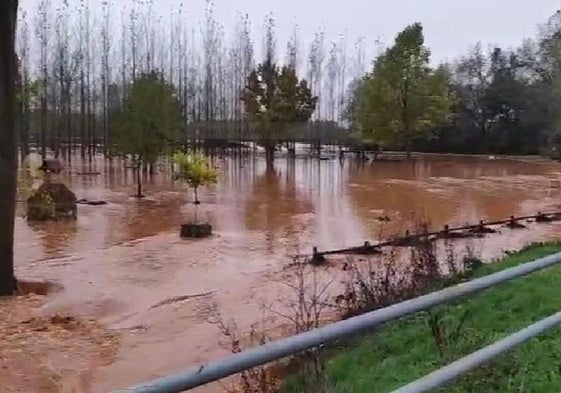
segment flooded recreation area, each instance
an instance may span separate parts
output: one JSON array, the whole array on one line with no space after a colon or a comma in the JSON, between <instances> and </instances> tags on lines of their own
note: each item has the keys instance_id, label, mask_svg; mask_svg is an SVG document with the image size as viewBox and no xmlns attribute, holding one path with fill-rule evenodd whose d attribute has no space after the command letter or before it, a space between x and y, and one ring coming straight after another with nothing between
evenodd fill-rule
<instances>
[{"instance_id":1,"label":"flooded recreation area","mask_svg":"<svg viewBox=\"0 0 561 393\"><path fill-rule=\"evenodd\" d=\"M540 159L494 159L473 157L424 155L409 161L360 162L348 159L276 158L274 170L268 170L262 157L215 158L215 165L221 169L218 185L200 191L198 214L213 225L214 236L203 240L180 240L178 227L193 215L192 193L174 180L164 164L145 180L145 199L130 198L136 188L133 173L118 162L111 163L100 157L91 162L75 160L59 176L79 198L106 200L108 204L100 206L79 205L78 220L30 224L22 217L17 218L15 248L17 278L55 282L61 289L50 294L39 310L38 315L76 315L121 335L111 354L87 353L83 355L107 359L85 368L76 391L106 392L184 369L228 353L219 331L209 319L208 310L217 307L225 318L233 318L242 329L257 320L260 301L272 301L282 289L281 283L291 255L310 252L314 245L321 250L352 246L402 233L419 217L428 220L433 228L452 227L484 220L497 220L543 212L561 211L561 164ZM558 237L561 224L553 222L546 225L534 224L523 230L500 232L475 241L475 250L482 258L493 258L529 243Z\"/></svg>"}]
</instances>

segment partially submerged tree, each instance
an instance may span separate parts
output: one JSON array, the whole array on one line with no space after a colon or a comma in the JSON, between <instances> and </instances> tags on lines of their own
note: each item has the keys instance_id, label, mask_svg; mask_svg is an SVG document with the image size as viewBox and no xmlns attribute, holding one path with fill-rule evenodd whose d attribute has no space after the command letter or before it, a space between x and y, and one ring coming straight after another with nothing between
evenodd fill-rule
<instances>
[{"instance_id":1,"label":"partially submerged tree","mask_svg":"<svg viewBox=\"0 0 561 393\"><path fill-rule=\"evenodd\" d=\"M209 185L216 183L218 176L218 172L212 165L211 161L205 156L199 153L191 153L189 154L181 153L174 154L172 159L174 164L174 177L179 180L186 182L194 191L195 217L195 224L197 221L197 205L201 204L198 198L198 187Z\"/></svg>"},{"instance_id":2,"label":"partially submerged tree","mask_svg":"<svg viewBox=\"0 0 561 393\"><path fill-rule=\"evenodd\" d=\"M413 140L433 130L448 119L453 101L449 86L449 73L446 67L440 67L434 71L429 65L430 52L424 45L424 38L421 24L417 23L407 27L398 35L393 46L389 48L375 61L373 69L365 78L360 85L354 116L354 120L366 140L374 140L382 145L403 146L409 157Z\"/></svg>"},{"instance_id":3,"label":"partially submerged tree","mask_svg":"<svg viewBox=\"0 0 561 393\"><path fill-rule=\"evenodd\" d=\"M288 126L293 126L297 123L303 123L309 120L316 107L317 97L313 96L306 80L298 78L294 69L290 66L278 67L269 57L265 62L261 63L250 74L247 81L247 85L242 96L247 116L254 127L258 127L258 141L265 148L267 165L268 169L273 166L274 154L277 145L282 142L280 132Z\"/></svg>"},{"instance_id":4,"label":"partially submerged tree","mask_svg":"<svg viewBox=\"0 0 561 393\"><path fill-rule=\"evenodd\" d=\"M5 0L0 2L0 168L2 172L0 179L0 296L12 295L14 290L14 274L13 251L14 234L15 202L17 186L17 157L16 104L16 96L15 81L17 77L17 70L15 50L15 37L18 0Z\"/></svg>"},{"instance_id":5,"label":"partially submerged tree","mask_svg":"<svg viewBox=\"0 0 561 393\"><path fill-rule=\"evenodd\" d=\"M176 131L180 125L181 110L180 103L171 84L165 81L162 75L157 72L151 72L139 76L128 89L122 110L114 116L113 121L112 133L115 151L124 155L132 157L136 167L137 183L137 197L142 197L141 169L144 164L153 164L160 155L164 154L174 138Z\"/></svg>"},{"instance_id":6,"label":"partially submerged tree","mask_svg":"<svg viewBox=\"0 0 561 393\"><path fill-rule=\"evenodd\" d=\"M26 73L22 73L20 77L18 89L20 94L17 94L17 103L19 119L18 130L19 128L19 139L21 146L21 156L22 162L27 157L30 152L29 145L29 139L31 123L30 119L32 113L34 113L39 106L39 100L41 92L41 84L39 80L31 81Z\"/></svg>"}]
</instances>

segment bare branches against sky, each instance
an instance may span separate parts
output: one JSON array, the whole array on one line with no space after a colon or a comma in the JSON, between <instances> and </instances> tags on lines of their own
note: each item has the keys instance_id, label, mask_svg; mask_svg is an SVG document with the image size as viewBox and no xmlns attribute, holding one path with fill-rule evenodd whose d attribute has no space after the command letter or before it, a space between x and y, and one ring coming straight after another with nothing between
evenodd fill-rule
<instances>
[{"instance_id":1,"label":"bare branches against sky","mask_svg":"<svg viewBox=\"0 0 561 393\"><path fill-rule=\"evenodd\" d=\"M214 0L214 12L217 21L223 25L226 34L233 31L239 13L249 14L253 23L254 34L258 42L261 35L262 23L268 13L273 12L279 42L287 42L292 34L294 25L298 25L303 42L311 42L317 29L324 28L328 42L344 34L351 42L363 36L369 52L375 52L376 40L389 44L397 32L406 25L416 21L421 22L425 28L426 41L433 54L432 62L436 63L461 56L471 44L480 41L486 44L497 44L506 48L518 45L526 37L534 36L537 24L544 22L561 4L558 0L473 0L467 1L445 0L276 0ZM204 18L206 0L184 0L183 4L185 23L192 23L195 30ZM181 0L154 0L155 10L168 18L171 8L179 4ZM114 8L119 9L130 4L132 0L113 0ZM33 8L37 0L22 1L22 10ZM88 0L92 10L100 6L102 0ZM53 7L60 0L53 0ZM80 0L67 0L72 3Z\"/></svg>"}]
</instances>

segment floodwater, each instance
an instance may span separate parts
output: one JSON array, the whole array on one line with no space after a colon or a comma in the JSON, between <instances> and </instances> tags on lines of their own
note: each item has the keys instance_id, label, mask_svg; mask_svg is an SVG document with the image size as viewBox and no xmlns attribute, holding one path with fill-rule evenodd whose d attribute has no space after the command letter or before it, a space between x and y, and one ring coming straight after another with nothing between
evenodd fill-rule
<instances>
[{"instance_id":1,"label":"floodwater","mask_svg":"<svg viewBox=\"0 0 561 393\"><path fill-rule=\"evenodd\" d=\"M561 164L534 159L514 160L451 156L422 156L413 161L361 163L353 161L277 158L274 171L267 171L262 158L217 158L214 163L222 169L219 184L199 192L198 218L211 221L216 235L206 240L183 240L178 237L179 225L192 217L191 193L179 183L175 185L164 164L146 183L144 200L129 198L135 189L135 177L118 163L110 165L101 158L85 163L75 160L59 177L81 198L106 200L109 204L101 206L79 206L77 221L29 225L22 217L16 221L16 268L18 277L53 281L61 284L65 290L51 296L44 312L66 312L94 318L123 334L115 361L92 375L92 392L105 392L185 369L227 353L224 341L210 315L210 310L219 310L225 320L233 318L242 330L259 319L260 303L274 301L282 292L282 282L291 254L310 252L314 245L323 250L355 245L404 232L416 218L425 218L435 228L473 223L480 219L493 220L542 212L561 211ZM476 252L487 258L499 256L501 252L518 248L529 242L557 237L561 224L531 224L529 229L509 230L477 240ZM378 218L387 216L391 221L385 224Z\"/></svg>"}]
</instances>

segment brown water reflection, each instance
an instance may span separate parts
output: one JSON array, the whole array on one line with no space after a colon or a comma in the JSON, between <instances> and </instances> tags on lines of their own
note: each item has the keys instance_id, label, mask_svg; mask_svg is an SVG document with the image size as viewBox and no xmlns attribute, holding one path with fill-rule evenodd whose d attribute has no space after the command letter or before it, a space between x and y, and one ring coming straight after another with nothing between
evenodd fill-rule
<instances>
[{"instance_id":1,"label":"brown water reflection","mask_svg":"<svg viewBox=\"0 0 561 393\"><path fill-rule=\"evenodd\" d=\"M146 181L145 200L137 200L128 196L134 192L134 176L115 160L112 165L100 158L84 164L75 159L61 176L79 198L108 200L105 206L79 206L78 221L30 225L22 218L16 222L16 252L17 274L28 279L42 278L60 282L66 290L53 297L46 310L67 310L99 318L114 328L127 332L117 361L96 378L95 392L105 391L178 370L222 354L217 330L207 323L205 311L209 304L216 302L227 316L234 316L241 326L254 322L260 298L271 298L279 289L282 268L288 261L287 255L299 250L307 252L315 245L323 249L359 244L364 241L404 231L415 217L425 217L436 227L472 222L481 219L496 219L561 209L561 165L552 162L428 156L415 161L362 163L351 161L278 158L273 171L267 171L264 160L252 157L236 160L227 158L214 160L223 171L218 184L201 192L199 217L208 217L215 229L216 236L199 242L178 239L178 226L192 215L191 195L182 185L174 183L164 164ZM508 231L478 241L477 248L486 256L496 256L503 250L518 247L529 242L558 236L560 225L534 225L530 230ZM153 307L163 300L179 296L207 292L213 294L202 300ZM387 216L392 220L382 226L378 216ZM93 175L79 175L85 172L100 172Z\"/></svg>"}]
</instances>

